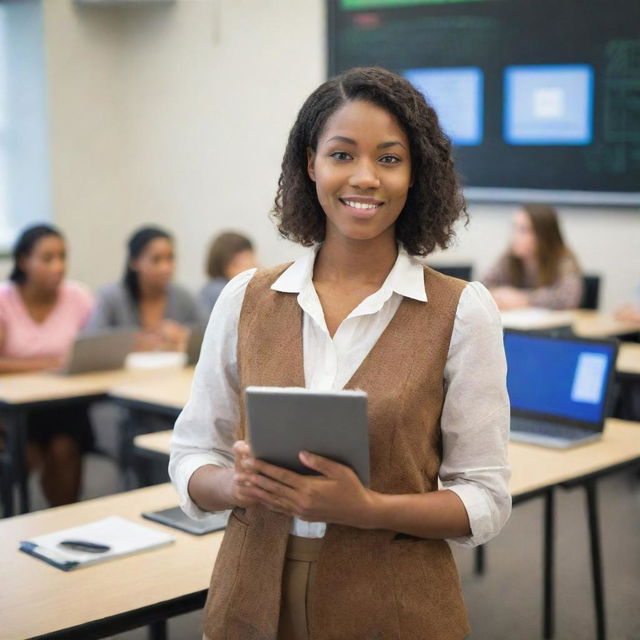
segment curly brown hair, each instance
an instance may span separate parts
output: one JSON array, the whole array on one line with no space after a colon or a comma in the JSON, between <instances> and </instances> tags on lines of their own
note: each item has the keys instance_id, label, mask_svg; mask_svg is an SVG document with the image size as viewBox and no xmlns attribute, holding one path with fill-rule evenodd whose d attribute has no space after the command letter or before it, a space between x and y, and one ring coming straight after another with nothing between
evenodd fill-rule
<instances>
[{"instance_id":1,"label":"curly brown hair","mask_svg":"<svg viewBox=\"0 0 640 640\"><path fill-rule=\"evenodd\" d=\"M455 236L454 225L461 217L468 221L465 202L454 166L450 141L441 129L436 113L423 96L408 80L388 70L376 67L362 67L349 70L327 81L315 90L304 103L291 130L282 163L273 213L280 235L308 247L325 239L325 215L316 195L315 185L307 174L307 149L316 150L319 137L329 117L347 102L359 100L369 102L386 110L395 116L410 142L413 180L405 205L396 222L395 229L396 239L403 244L409 254L426 256L437 247L446 248Z\"/></svg>"}]
</instances>

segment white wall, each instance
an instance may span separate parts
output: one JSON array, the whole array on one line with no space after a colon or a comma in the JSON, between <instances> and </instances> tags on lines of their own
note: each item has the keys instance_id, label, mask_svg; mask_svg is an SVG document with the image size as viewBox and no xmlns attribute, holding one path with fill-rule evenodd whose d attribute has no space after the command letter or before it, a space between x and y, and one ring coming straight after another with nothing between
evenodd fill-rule
<instances>
[{"instance_id":1,"label":"white wall","mask_svg":"<svg viewBox=\"0 0 640 640\"><path fill-rule=\"evenodd\" d=\"M169 5L126 7L79 7L70 0L45 0L45 27L49 77L54 219L66 230L72 245L72 274L95 286L121 275L124 238L137 225L151 221L176 231L180 262L179 279L196 288L201 282L205 247L211 235L227 227L250 233L258 243L263 264L274 264L297 254L299 249L279 239L268 218L288 130L304 98L325 76L324 0L181 0ZM561 210L568 237L586 269L604 275L604 307L631 297L640 278L640 211L566 208ZM481 270L504 248L512 206L471 205L471 226L460 231L457 247L436 258L440 261L473 261Z\"/></svg>"}]
</instances>

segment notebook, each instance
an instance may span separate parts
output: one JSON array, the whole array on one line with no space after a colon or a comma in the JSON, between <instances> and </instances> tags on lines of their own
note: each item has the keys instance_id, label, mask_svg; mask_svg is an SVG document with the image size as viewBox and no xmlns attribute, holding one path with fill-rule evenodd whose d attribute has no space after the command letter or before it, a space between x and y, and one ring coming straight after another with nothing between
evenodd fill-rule
<instances>
[{"instance_id":1,"label":"notebook","mask_svg":"<svg viewBox=\"0 0 640 640\"><path fill-rule=\"evenodd\" d=\"M130 521L119 516L110 516L103 519L79 526L61 530L20 542L20 550L64 571L68 571L125 556L133 553L150 550L167 545L175 541L174 537L168 533ZM64 541L78 541L107 546L108 550L101 552L91 552L68 548L59 544Z\"/></svg>"},{"instance_id":2,"label":"notebook","mask_svg":"<svg viewBox=\"0 0 640 640\"><path fill-rule=\"evenodd\" d=\"M300 388L288 388L248 386L245 392L248 420L249 439L254 456L276 465L290 469L301 474L312 475L317 473L299 461L299 452L305 450L352 467L365 487L369 482L369 451L367 405L367 394L362 391L349 390L318 392Z\"/></svg>"},{"instance_id":3,"label":"notebook","mask_svg":"<svg viewBox=\"0 0 640 640\"><path fill-rule=\"evenodd\" d=\"M546 335L505 330L504 341L508 367L507 384L511 406L511 440L559 448L568 448L600 439L613 396L613 385L618 345L616 341Z\"/></svg>"}]
</instances>

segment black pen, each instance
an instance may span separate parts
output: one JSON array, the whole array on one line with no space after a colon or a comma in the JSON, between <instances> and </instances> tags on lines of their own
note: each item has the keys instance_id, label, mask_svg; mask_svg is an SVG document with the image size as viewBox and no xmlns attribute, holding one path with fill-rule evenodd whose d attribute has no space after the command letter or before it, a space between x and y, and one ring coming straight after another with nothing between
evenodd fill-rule
<instances>
[{"instance_id":1,"label":"black pen","mask_svg":"<svg viewBox=\"0 0 640 640\"><path fill-rule=\"evenodd\" d=\"M91 553L103 553L108 551L112 548L107 545L80 540L63 540L57 545L73 550Z\"/></svg>"}]
</instances>

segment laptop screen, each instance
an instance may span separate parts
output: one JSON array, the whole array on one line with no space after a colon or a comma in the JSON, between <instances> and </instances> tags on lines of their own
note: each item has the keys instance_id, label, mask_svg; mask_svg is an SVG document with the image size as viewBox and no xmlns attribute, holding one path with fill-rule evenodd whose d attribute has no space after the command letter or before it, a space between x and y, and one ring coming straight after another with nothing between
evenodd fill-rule
<instances>
[{"instance_id":1,"label":"laptop screen","mask_svg":"<svg viewBox=\"0 0 640 640\"><path fill-rule=\"evenodd\" d=\"M604 417L608 384L611 368L614 364L617 351L615 343L610 344L511 332L506 331L504 339L508 367L507 384L512 410L532 412L588 422L601 422Z\"/></svg>"}]
</instances>

